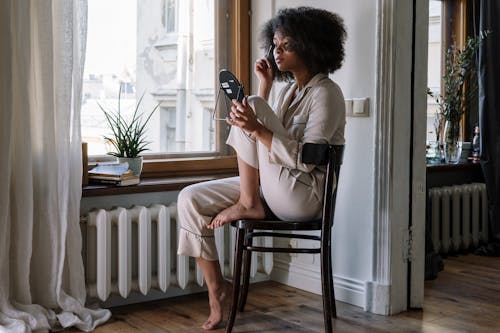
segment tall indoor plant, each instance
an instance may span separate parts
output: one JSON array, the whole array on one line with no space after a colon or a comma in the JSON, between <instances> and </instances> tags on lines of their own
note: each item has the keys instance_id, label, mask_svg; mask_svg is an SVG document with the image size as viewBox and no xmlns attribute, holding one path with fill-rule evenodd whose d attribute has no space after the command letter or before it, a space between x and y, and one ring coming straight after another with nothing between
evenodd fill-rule
<instances>
[{"instance_id":1,"label":"tall indoor plant","mask_svg":"<svg viewBox=\"0 0 500 333\"><path fill-rule=\"evenodd\" d=\"M465 47L461 50L454 46L450 47L446 53L445 66L443 79L444 87L444 91L442 95L438 93L428 92L431 96L435 98L438 105L438 111L437 118L438 120L436 137L441 138L444 142L444 150L446 162L454 163L458 161L461 151L461 120L465 111L477 96L476 57L476 52L483 39L491 32L489 31L483 31L478 35L467 39Z\"/></svg>"},{"instance_id":2,"label":"tall indoor plant","mask_svg":"<svg viewBox=\"0 0 500 333\"><path fill-rule=\"evenodd\" d=\"M146 126L150 120L153 114L158 108L160 104L158 104L149 112L139 112L140 106L144 96L143 94L137 103L132 118L127 119L123 116L121 108L121 103L122 85L120 85L118 100L118 106L116 110L111 110L106 108L99 104L99 106L104 113L107 122L113 134L111 137L105 136L105 140L109 142L116 150L107 154L117 157L120 162L127 162L130 169L137 175L141 175L143 158L140 154L148 149L147 146L149 143L146 139Z\"/></svg>"}]
</instances>

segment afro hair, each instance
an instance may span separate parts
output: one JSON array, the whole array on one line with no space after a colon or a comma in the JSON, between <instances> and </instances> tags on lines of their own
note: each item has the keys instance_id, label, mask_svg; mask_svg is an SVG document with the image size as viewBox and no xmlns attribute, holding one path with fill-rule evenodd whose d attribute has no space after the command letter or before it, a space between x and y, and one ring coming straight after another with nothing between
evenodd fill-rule
<instances>
[{"instance_id":1,"label":"afro hair","mask_svg":"<svg viewBox=\"0 0 500 333\"><path fill-rule=\"evenodd\" d=\"M284 36L292 40L292 50L297 53L300 58L303 59L310 72L314 74L321 73L333 73L342 66L345 53L344 46L346 36L346 32L343 20L339 15L325 10L308 7L299 7L282 9L271 19L265 23L261 32L261 46L265 51L274 46L273 39L276 32L280 33ZM275 78L279 81L289 81L293 79L292 73L279 71L272 55L268 59L271 63L275 74Z\"/></svg>"}]
</instances>

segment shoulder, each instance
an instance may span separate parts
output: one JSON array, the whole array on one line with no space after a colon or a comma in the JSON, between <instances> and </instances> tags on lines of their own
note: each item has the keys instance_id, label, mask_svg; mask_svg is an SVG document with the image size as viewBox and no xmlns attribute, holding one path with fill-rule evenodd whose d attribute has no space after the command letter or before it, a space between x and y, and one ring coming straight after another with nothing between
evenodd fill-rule
<instances>
[{"instance_id":1,"label":"shoulder","mask_svg":"<svg viewBox=\"0 0 500 333\"><path fill-rule=\"evenodd\" d=\"M341 118L345 118L345 99L340 86L326 75L325 75L312 86L311 87L310 95L311 101L311 113L325 113L332 122L341 122Z\"/></svg>"},{"instance_id":2,"label":"shoulder","mask_svg":"<svg viewBox=\"0 0 500 333\"><path fill-rule=\"evenodd\" d=\"M324 75L311 87L313 92L316 94L325 94L332 95L337 97L341 97L343 100L343 94L341 89L340 86L326 75Z\"/></svg>"},{"instance_id":3,"label":"shoulder","mask_svg":"<svg viewBox=\"0 0 500 333\"><path fill-rule=\"evenodd\" d=\"M340 103L344 104L344 96L342 91L339 85L328 77L327 75L324 75L311 86L311 97L318 102L323 101L328 101L328 103Z\"/></svg>"}]
</instances>

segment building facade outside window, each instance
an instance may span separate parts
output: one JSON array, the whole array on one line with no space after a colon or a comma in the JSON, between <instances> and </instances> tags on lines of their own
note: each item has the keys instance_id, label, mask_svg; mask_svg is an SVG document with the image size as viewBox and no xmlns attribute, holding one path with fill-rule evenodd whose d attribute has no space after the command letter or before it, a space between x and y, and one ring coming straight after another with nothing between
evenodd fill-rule
<instances>
[{"instance_id":1,"label":"building facade outside window","mask_svg":"<svg viewBox=\"0 0 500 333\"><path fill-rule=\"evenodd\" d=\"M82 140L88 143L88 155L104 155L111 149L104 140L105 135L111 135L98 103L107 107L117 108L119 88L122 84L121 107L125 118L131 115L138 100L144 94L140 107L146 112L161 104L149 123L147 134L151 154L183 154L217 153L216 138L218 125L211 118L210 113L215 103L215 74L220 65L216 64L216 15L217 1L209 0L88 0L88 33L86 63L84 74L82 109Z\"/></svg>"}]
</instances>

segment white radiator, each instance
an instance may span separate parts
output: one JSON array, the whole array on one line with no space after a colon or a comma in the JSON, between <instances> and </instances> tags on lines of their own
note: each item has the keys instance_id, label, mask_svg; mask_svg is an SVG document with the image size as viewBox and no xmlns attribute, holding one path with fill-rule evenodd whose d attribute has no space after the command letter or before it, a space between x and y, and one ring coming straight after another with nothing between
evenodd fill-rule
<instances>
[{"instance_id":1,"label":"white radiator","mask_svg":"<svg viewBox=\"0 0 500 333\"><path fill-rule=\"evenodd\" d=\"M477 247L480 243L488 241L488 219L486 186L482 183L475 183L471 184L457 185L447 187L431 188L429 192L430 216L430 220L432 240L435 252L440 253L446 253L459 251Z\"/></svg>"},{"instance_id":2,"label":"white radiator","mask_svg":"<svg viewBox=\"0 0 500 333\"><path fill-rule=\"evenodd\" d=\"M123 298L127 298L133 290L146 295L153 288L166 292L172 285L185 289L192 280L200 286L204 284L203 277L197 265L190 265L190 258L176 254L178 234L176 207L175 203L170 205L136 206L129 209L118 207L108 211L103 209L94 210L82 217L84 236L84 256L86 275L87 292L89 297L97 297L104 302L113 293L119 293ZM232 276L235 238L235 232L227 225L215 230L215 238L221 266L226 276ZM273 253L262 254L260 262L255 252L252 261L252 277L256 276L259 262L264 275L269 276L273 266ZM270 241L264 238L264 242Z\"/></svg>"}]
</instances>

